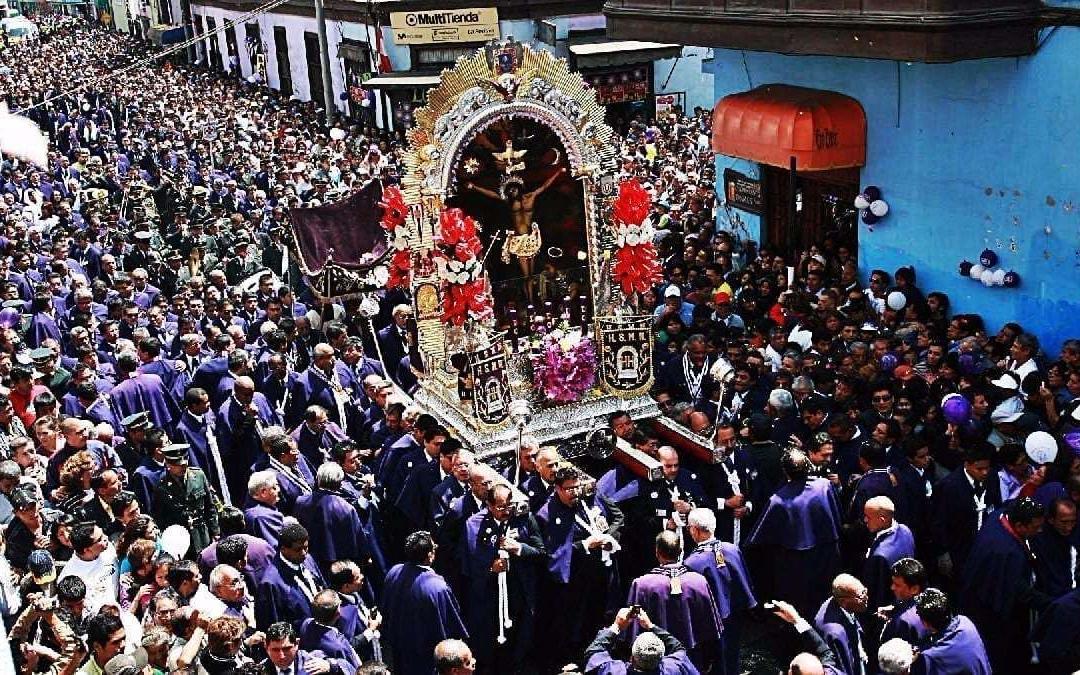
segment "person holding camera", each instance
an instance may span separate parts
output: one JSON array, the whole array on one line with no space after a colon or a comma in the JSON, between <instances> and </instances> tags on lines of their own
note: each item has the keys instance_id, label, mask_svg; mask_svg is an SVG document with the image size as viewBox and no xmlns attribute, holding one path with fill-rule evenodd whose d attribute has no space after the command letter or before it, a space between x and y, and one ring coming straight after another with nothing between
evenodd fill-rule
<instances>
[{"instance_id":1,"label":"person holding camera","mask_svg":"<svg viewBox=\"0 0 1080 675\"><path fill-rule=\"evenodd\" d=\"M601 675L622 675L628 673L667 675L698 675L699 671L690 660L683 644L663 628L654 624L647 613L638 605L619 609L611 626L602 628L585 651L586 663L585 672ZM633 625L640 628L641 632L632 643L630 661L617 660L611 653L621 634Z\"/></svg>"}]
</instances>

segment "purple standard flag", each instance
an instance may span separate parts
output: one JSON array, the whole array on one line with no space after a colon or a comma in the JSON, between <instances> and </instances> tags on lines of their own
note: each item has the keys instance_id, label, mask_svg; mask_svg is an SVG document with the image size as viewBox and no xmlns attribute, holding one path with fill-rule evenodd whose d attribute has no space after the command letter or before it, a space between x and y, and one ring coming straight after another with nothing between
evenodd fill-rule
<instances>
[{"instance_id":1,"label":"purple standard flag","mask_svg":"<svg viewBox=\"0 0 1080 675\"><path fill-rule=\"evenodd\" d=\"M293 244L299 255L306 275L323 275L328 260L351 276L369 269L389 252L386 233L380 224L382 187L378 180L372 180L360 190L342 201L318 207L292 209L289 214L293 227ZM343 294L331 285L329 296ZM338 281L335 274L334 284Z\"/></svg>"}]
</instances>

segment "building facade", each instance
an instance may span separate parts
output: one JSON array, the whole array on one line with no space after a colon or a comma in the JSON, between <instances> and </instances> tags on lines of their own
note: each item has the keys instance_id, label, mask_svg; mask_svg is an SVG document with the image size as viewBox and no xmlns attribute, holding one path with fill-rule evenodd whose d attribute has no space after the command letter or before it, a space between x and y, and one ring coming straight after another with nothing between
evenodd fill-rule
<instances>
[{"instance_id":1,"label":"building facade","mask_svg":"<svg viewBox=\"0 0 1080 675\"><path fill-rule=\"evenodd\" d=\"M651 115L660 95L660 105L709 106L713 79L700 65L708 50L648 41L619 42L608 39L600 0L528 2L517 0L450 0L388 0L350 3L330 1L326 5L333 100L340 114L386 129L401 130L410 125L412 111L423 103L425 91L436 83L440 71L490 40L511 38L558 54L583 71L619 119ZM256 78L301 100L323 101L317 30L312 3L289 2L225 30L220 29L256 7L245 0L200 0L191 4L191 31L203 37L195 56L212 67L234 73L239 77Z\"/></svg>"},{"instance_id":2,"label":"building facade","mask_svg":"<svg viewBox=\"0 0 1080 675\"><path fill-rule=\"evenodd\" d=\"M861 270L915 267L920 287L947 292L955 310L981 313L990 330L1015 319L1040 336L1048 353L1056 353L1063 339L1077 336L1080 293L1080 128L1069 121L1080 102L1080 90L1064 83L1077 81L1080 38L1074 0L1053 8L1024 0L982 0L956 12L949 2L810 1L732 0L694 9L695 0L610 0L605 8L611 32L619 39L669 39L677 33L715 49L704 67L714 77L714 149L718 149L718 191L730 198L719 224L780 250L802 249L827 232L840 233L858 246ZM1019 287L987 286L959 274L961 260L976 263L985 248L997 253L997 268L1018 273ZM870 185L878 187L889 209L877 223L854 207L854 196ZM764 132L762 110L778 105L785 111L771 136ZM789 157L800 157L792 183Z\"/></svg>"}]
</instances>

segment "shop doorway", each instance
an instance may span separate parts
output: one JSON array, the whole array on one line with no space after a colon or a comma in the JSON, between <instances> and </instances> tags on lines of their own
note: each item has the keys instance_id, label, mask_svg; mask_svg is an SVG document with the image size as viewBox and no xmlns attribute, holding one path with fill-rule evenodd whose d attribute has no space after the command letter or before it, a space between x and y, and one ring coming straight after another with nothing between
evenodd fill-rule
<instances>
[{"instance_id":1,"label":"shop doorway","mask_svg":"<svg viewBox=\"0 0 1080 675\"><path fill-rule=\"evenodd\" d=\"M792 198L789 170L760 164L764 198L763 243L790 260L796 259L798 253L829 236L857 250L858 241L858 212L852 204L860 189L860 173L858 168L854 168L796 173L795 190L796 190L794 228L791 220Z\"/></svg>"}]
</instances>

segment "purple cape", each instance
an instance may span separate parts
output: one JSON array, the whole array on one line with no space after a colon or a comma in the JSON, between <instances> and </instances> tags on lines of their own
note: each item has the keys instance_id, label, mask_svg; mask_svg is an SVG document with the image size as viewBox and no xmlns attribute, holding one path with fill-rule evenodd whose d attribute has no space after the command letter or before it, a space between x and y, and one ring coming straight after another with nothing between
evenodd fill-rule
<instances>
[{"instance_id":1,"label":"purple cape","mask_svg":"<svg viewBox=\"0 0 1080 675\"><path fill-rule=\"evenodd\" d=\"M779 488L769 501L755 528L746 542L746 546L769 545L790 550L806 550L838 541L841 522L841 515L838 500L828 480L823 478L810 478L803 481L790 481Z\"/></svg>"},{"instance_id":2,"label":"purple cape","mask_svg":"<svg viewBox=\"0 0 1080 675\"><path fill-rule=\"evenodd\" d=\"M627 605L641 605L652 621L667 630L684 644L688 651L720 639L722 628L721 617L705 576L676 564L663 566L634 580L631 585ZM681 586L681 593L671 593L672 575L675 575ZM635 621L631 628L631 639L637 635L638 625Z\"/></svg>"},{"instance_id":3,"label":"purple cape","mask_svg":"<svg viewBox=\"0 0 1080 675\"><path fill-rule=\"evenodd\" d=\"M740 550L731 543L714 540L700 544L690 555L685 558L684 565L705 577L714 593L721 619L725 621L734 613L757 606L757 601L753 592L749 575ZM723 565L718 565L716 551L717 547L722 555Z\"/></svg>"},{"instance_id":4,"label":"purple cape","mask_svg":"<svg viewBox=\"0 0 1080 675\"><path fill-rule=\"evenodd\" d=\"M393 567L386 576L382 606L384 621L382 633L393 652L396 675L431 675L434 669L434 648L442 640L452 638L467 639L468 634L461 617L458 602L442 577L429 568L404 562Z\"/></svg>"},{"instance_id":5,"label":"purple cape","mask_svg":"<svg viewBox=\"0 0 1080 675\"><path fill-rule=\"evenodd\" d=\"M930 646L920 652L913 668L913 672L924 672L928 675L949 675L961 673L965 675L991 675L992 672L983 642L972 622L965 616L957 615ZM1015 645L1019 649L1027 650L1027 645Z\"/></svg>"}]
</instances>

